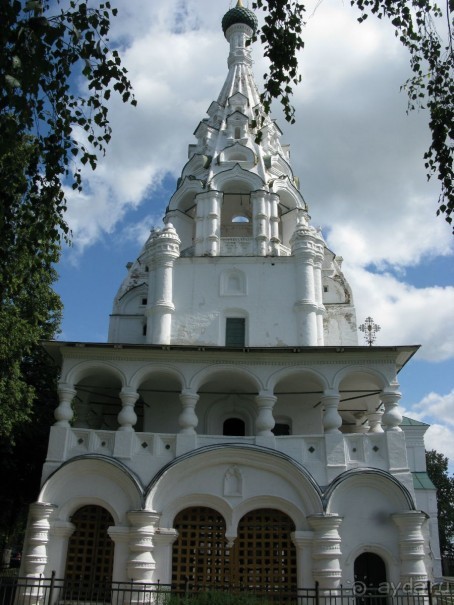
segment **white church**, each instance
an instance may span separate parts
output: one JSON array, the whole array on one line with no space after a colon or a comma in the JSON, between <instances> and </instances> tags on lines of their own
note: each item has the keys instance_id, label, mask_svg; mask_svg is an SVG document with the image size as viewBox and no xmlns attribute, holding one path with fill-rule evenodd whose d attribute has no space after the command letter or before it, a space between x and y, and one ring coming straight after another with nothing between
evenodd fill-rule
<instances>
[{"instance_id":1,"label":"white church","mask_svg":"<svg viewBox=\"0 0 454 605\"><path fill-rule=\"evenodd\" d=\"M264 113L252 71L251 47L247 44L257 26L256 16L239 1L221 20L230 49L226 82L197 128L174 193L167 205L163 229L154 229L121 284L113 304L107 343L51 342L44 345L61 367L59 396L38 498L31 506L21 571L28 578L56 576L77 581L81 591L102 580L168 584L177 589L202 590L228 586L259 591L286 592L318 585L323 589L334 589L364 580L369 584L425 581L441 576L435 490L426 473L423 436L428 425L401 418L398 373L418 350L417 346L360 346L352 291L342 271L342 259L326 247L321 231L313 227L278 124Z\"/></svg>"}]
</instances>

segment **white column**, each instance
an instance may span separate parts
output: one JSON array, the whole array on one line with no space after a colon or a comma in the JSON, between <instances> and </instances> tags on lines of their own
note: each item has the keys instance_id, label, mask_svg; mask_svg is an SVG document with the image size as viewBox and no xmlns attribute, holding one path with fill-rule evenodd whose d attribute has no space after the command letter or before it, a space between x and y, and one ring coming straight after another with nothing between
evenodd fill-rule
<instances>
[{"instance_id":1,"label":"white column","mask_svg":"<svg viewBox=\"0 0 454 605\"><path fill-rule=\"evenodd\" d=\"M280 243L279 232L279 220L278 207L279 199L278 195L274 193L269 194L270 214L270 239L274 240L277 244Z\"/></svg>"},{"instance_id":2,"label":"white column","mask_svg":"<svg viewBox=\"0 0 454 605\"><path fill-rule=\"evenodd\" d=\"M195 236L195 256L203 256L205 250L204 246L205 240L205 213L206 199L200 193L196 198Z\"/></svg>"},{"instance_id":3,"label":"white column","mask_svg":"<svg viewBox=\"0 0 454 605\"><path fill-rule=\"evenodd\" d=\"M399 513L393 514L392 518L399 529L399 538L400 560L401 565L400 572L400 579L403 585L408 582L413 584L417 582L426 582L428 578L425 562L425 554L424 547L425 541L421 530L428 517L424 512L418 511L406 511Z\"/></svg>"},{"instance_id":4,"label":"white column","mask_svg":"<svg viewBox=\"0 0 454 605\"><path fill-rule=\"evenodd\" d=\"M73 386L66 383L59 383L57 391L59 398L59 404L53 413L56 420L55 426L69 427L74 415L72 407L72 401L77 393Z\"/></svg>"},{"instance_id":5,"label":"white column","mask_svg":"<svg viewBox=\"0 0 454 605\"><path fill-rule=\"evenodd\" d=\"M29 523L27 531L26 549L25 560L23 570L26 576L30 578L44 576L46 573L46 565L48 560L47 553L47 545L49 541L49 536L50 526L49 519L56 508L54 505L40 502L30 504L29 515Z\"/></svg>"},{"instance_id":6,"label":"white column","mask_svg":"<svg viewBox=\"0 0 454 605\"><path fill-rule=\"evenodd\" d=\"M339 413L338 410L340 399L340 395L338 391L333 390L329 390L324 392L323 396L321 398L321 403L323 407L323 423L324 433L339 433L342 422L342 418Z\"/></svg>"},{"instance_id":7,"label":"white column","mask_svg":"<svg viewBox=\"0 0 454 605\"><path fill-rule=\"evenodd\" d=\"M380 433L384 432L382 425L382 418L384 413L382 409L379 409L374 412L367 413L367 417L369 425L369 433Z\"/></svg>"},{"instance_id":8,"label":"white column","mask_svg":"<svg viewBox=\"0 0 454 605\"><path fill-rule=\"evenodd\" d=\"M292 540L295 545L297 552L297 587L306 588L313 586L312 561L312 546L314 533L311 531L296 531L292 533Z\"/></svg>"},{"instance_id":9,"label":"white column","mask_svg":"<svg viewBox=\"0 0 454 605\"><path fill-rule=\"evenodd\" d=\"M156 561L156 568L153 582L159 582L163 584L170 584L172 581L172 546L178 536L177 531L173 528L158 528L155 533L153 538L154 548L154 557Z\"/></svg>"},{"instance_id":10,"label":"white column","mask_svg":"<svg viewBox=\"0 0 454 605\"><path fill-rule=\"evenodd\" d=\"M206 194L201 195L207 195L207 206L208 210L207 217L207 236L205 246L205 253L209 256L219 256L220 252L220 233L221 211L221 205L223 194L218 191L211 191Z\"/></svg>"},{"instance_id":11,"label":"white column","mask_svg":"<svg viewBox=\"0 0 454 605\"><path fill-rule=\"evenodd\" d=\"M382 392L380 398L384 406L384 413L382 417L382 422L385 428L385 431L401 431L400 425L403 419L399 409L399 401L401 397L400 393L396 391L391 391L389 392Z\"/></svg>"},{"instance_id":12,"label":"white column","mask_svg":"<svg viewBox=\"0 0 454 605\"><path fill-rule=\"evenodd\" d=\"M256 254L259 256L266 256L268 253L268 245L270 234L269 205L269 195L264 191L256 191L251 193L251 200L253 212L253 235L256 245Z\"/></svg>"},{"instance_id":13,"label":"white column","mask_svg":"<svg viewBox=\"0 0 454 605\"><path fill-rule=\"evenodd\" d=\"M256 435L261 436L273 436L272 430L275 426L275 422L272 411L277 399L277 397L270 393L262 392L254 398L258 408L258 412L255 425L256 425Z\"/></svg>"},{"instance_id":14,"label":"white column","mask_svg":"<svg viewBox=\"0 0 454 605\"><path fill-rule=\"evenodd\" d=\"M322 240L316 246L316 253L314 259L314 274L315 298L317 305L316 315L317 329L317 346L324 346L324 333L323 320L325 313L325 308L323 304L322 268L324 257L324 244Z\"/></svg>"},{"instance_id":15,"label":"white column","mask_svg":"<svg viewBox=\"0 0 454 605\"><path fill-rule=\"evenodd\" d=\"M152 554L153 548L153 537L160 515L153 512L141 510L127 512L127 516L131 526L129 537L129 549L130 553L127 564L128 578L135 582L150 583L153 581L153 574L155 567L155 562Z\"/></svg>"},{"instance_id":16,"label":"white column","mask_svg":"<svg viewBox=\"0 0 454 605\"><path fill-rule=\"evenodd\" d=\"M299 224L290 241L292 252L296 259L296 275L297 297L295 304L295 310L298 315L298 344L305 346L317 346L318 342L317 317L318 304L316 299L314 269L314 262L316 255L316 249L318 237L314 228L308 226L305 220Z\"/></svg>"},{"instance_id":17,"label":"white column","mask_svg":"<svg viewBox=\"0 0 454 605\"><path fill-rule=\"evenodd\" d=\"M180 395L180 399L183 408L178 420L179 424L181 428L180 433L193 435L196 434L196 428L198 424L198 418L195 412L195 407L199 399L199 394L187 391L183 391Z\"/></svg>"},{"instance_id":18,"label":"white column","mask_svg":"<svg viewBox=\"0 0 454 605\"><path fill-rule=\"evenodd\" d=\"M342 574L340 565L341 549L341 539L338 530L342 522L342 518L334 514L319 514L310 516L307 518L310 525L314 530L313 547L312 551L313 565L313 580L318 581L321 589L330 590L338 588L340 584Z\"/></svg>"},{"instance_id":19,"label":"white column","mask_svg":"<svg viewBox=\"0 0 454 605\"><path fill-rule=\"evenodd\" d=\"M119 426L118 431L133 431L133 428L137 421L137 416L134 410L134 406L139 396L139 395L134 389L123 387L120 393L120 398L122 402L122 408L118 415L117 419Z\"/></svg>"},{"instance_id":20,"label":"white column","mask_svg":"<svg viewBox=\"0 0 454 605\"><path fill-rule=\"evenodd\" d=\"M64 577L69 539L74 532L76 528L74 524L68 521L54 520L49 530L49 539L52 543L52 548L48 556L48 565L51 570L55 570L57 579Z\"/></svg>"},{"instance_id":21,"label":"white column","mask_svg":"<svg viewBox=\"0 0 454 605\"><path fill-rule=\"evenodd\" d=\"M129 538L130 528L127 526L114 525L107 528L107 533L114 543L114 559L112 573L113 580L122 582L123 581L130 581L131 579L127 574L127 564L129 552Z\"/></svg>"},{"instance_id":22,"label":"white column","mask_svg":"<svg viewBox=\"0 0 454 605\"><path fill-rule=\"evenodd\" d=\"M175 260L179 257L179 251L180 241L177 234L172 225L169 222L164 229L155 236L153 248L155 267L154 287L155 291L155 296L152 307L147 309L147 313L152 317L151 326L151 333L147 332L147 342L151 344L170 344L171 336L171 318L174 310L173 297L173 268Z\"/></svg>"}]
</instances>

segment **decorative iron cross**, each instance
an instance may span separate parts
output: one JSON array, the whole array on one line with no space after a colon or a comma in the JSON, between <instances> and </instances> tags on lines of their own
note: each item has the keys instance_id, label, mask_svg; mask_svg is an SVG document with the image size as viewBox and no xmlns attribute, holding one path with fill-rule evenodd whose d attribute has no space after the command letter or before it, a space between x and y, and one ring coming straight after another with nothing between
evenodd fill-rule
<instances>
[{"instance_id":1,"label":"decorative iron cross","mask_svg":"<svg viewBox=\"0 0 454 605\"><path fill-rule=\"evenodd\" d=\"M370 316L366 318L364 323L360 325L358 329L363 332L364 332L366 341L371 347L376 338L377 332L381 330L380 326L374 323L374 320Z\"/></svg>"}]
</instances>

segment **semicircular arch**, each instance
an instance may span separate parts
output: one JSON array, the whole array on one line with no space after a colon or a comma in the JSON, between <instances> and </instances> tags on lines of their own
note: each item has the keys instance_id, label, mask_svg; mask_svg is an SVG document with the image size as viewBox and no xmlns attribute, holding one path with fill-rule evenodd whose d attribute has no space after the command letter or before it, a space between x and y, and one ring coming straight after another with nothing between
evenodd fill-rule
<instances>
[{"instance_id":1,"label":"semicircular arch","mask_svg":"<svg viewBox=\"0 0 454 605\"><path fill-rule=\"evenodd\" d=\"M360 469L352 469L341 474L333 481L325 492L326 508L327 512L337 512L336 500L340 500L343 496L350 501L353 488L376 490L385 496L388 503L396 512L404 510L415 510L415 504L412 495L408 490L401 482L388 472L382 470L371 468L362 468Z\"/></svg>"},{"instance_id":2,"label":"semicircular arch","mask_svg":"<svg viewBox=\"0 0 454 605\"><path fill-rule=\"evenodd\" d=\"M204 384L223 375L234 375L241 377L252 385L257 389L257 393L264 388L259 378L249 370L244 368L226 364L224 365L212 365L204 368L191 377L189 389L195 391L199 391Z\"/></svg>"},{"instance_id":3,"label":"semicircular arch","mask_svg":"<svg viewBox=\"0 0 454 605\"><path fill-rule=\"evenodd\" d=\"M83 361L72 367L66 374L62 376L61 381L74 386L78 384L82 380L92 375L101 373L110 375L119 380L122 386L126 386L127 382L127 377L120 368L108 361L93 361Z\"/></svg>"},{"instance_id":4,"label":"semicircular arch","mask_svg":"<svg viewBox=\"0 0 454 605\"><path fill-rule=\"evenodd\" d=\"M359 376L367 377L378 389L383 389L389 386L389 381L385 374L379 370L371 367L351 365L341 368L334 376L332 380L332 389L339 389L342 382L351 378L353 379Z\"/></svg>"},{"instance_id":5,"label":"semicircular arch","mask_svg":"<svg viewBox=\"0 0 454 605\"><path fill-rule=\"evenodd\" d=\"M141 510L143 489L138 479L123 465L119 462L106 457L89 455L74 458L63 464L46 480L40 491L38 502L50 502L57 506L56 516L61 520L67 521L76 509L89 504L95 504L106 508L112 516L117 524L125 520L126 513L130 510Z\"/></svg>"},{"instance_id":6,"label":"semicircular arch","mask_svg":"<svg viewBox=\"0 0 454 605\"><path fill-rule=\"evenodd\" d=\"M259 501L265 502L267 498L279 503L280 508L284 507L283 499L288 501L287 507L294 515L296 508L302 510L304 515L316 514L323 511L320 488L307 470L285 454L251 445L225 444L204 447L178 457L157 473L146 490L145 498L146 508L163 512L172 507L172 502L192 498L203 503L205 495L213 495L213 476L225 477L230 468L236 469L241 473L243 485L248 485L248 493L249 499L255 498ZM225 481L219 481L215 497L224 498Z\"/></svg>"},{"instance_id":7,"label":"semicircular arch","mask_svg":"<svg viewBox=\"0 0 454 605\"><path fill-rule=\"evenodd\" d=\"M297 376L304 379L304 376L308 376L320 384L321 390L326 390L330 387L325 376L319 372L311 368L304 368L296 366L283 368L271 374L268 378L265 389L273 392L277 384L283 380Z\"/></svg>"},{"instance_id":8,"label":"semicircular arch","mask_svg":"<svg viewBox=\"0 0 454 605\"><path fill-rule=\"evenodd\" d=\"M156 365L156 366L148 364L140 368L131 376L129 386L137 390L140 389L141 384L157 375L166 376L179 382L182 390L186 388L185 377L178 369L172 366Z\"/></svg>"}]
</instances>

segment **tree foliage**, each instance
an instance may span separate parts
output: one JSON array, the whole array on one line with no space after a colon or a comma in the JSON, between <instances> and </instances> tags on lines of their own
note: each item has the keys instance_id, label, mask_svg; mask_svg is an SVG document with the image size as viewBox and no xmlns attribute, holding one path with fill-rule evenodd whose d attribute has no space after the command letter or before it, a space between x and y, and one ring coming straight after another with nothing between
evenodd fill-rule
<instances>
[{"instance_id":1,"label":"tree foliage","mask_svg":"<svg viewBox=\"0 0 454 605\"><path fill-rule=\"evenodd\" d=\"M0 436L1 480L6 489L0 490L0 546L14 547L22 544L23 540L29 504L34 501L39 490L42 467L46 457L49 429L52 423L53 411L58 403L56 394L58 370L42 347L37 345L23 358L20 366L21 376L25 384L34 386L34 399L30 422L25 422L16 427L13 441L6 435Z\"/></svg>"},{"instance_id":2,"label":"tree foliage","mask_svg":"<svg viewBox=\"0 0 454 605\"><path fill-rule=\"evenodd\" d=\"M0 32L0 371L0 435L8 435L30 412L34 394L34 386L22 376L23 361L32 351L40 338L51 338L58 326L62 303L51 288L56 276L53 268L59 257L62 241L70 235L64 216L66 208L65 187L82 188L81 165L87 164L94 169L111 136L107 103L113 89L124 101L135 104L130 84L117 51L108 49L108 37L111 19L117 12L108 2L91 7L81 0L70 0L61 5L56 1L51 6L40 0L0 0L1 11Z\"/></svg>"},{"instance_id":3,"label":"tree foliage","mask_svg":"<svg viewBox=\"0 0 454 605\"><path fill-rule=\"evenodd\" d=\"M442 454L434 450L426 451L427 473L437 490L438 520L441 553L444 554L454 555L454 477L448 475L448 459Z\"/></svg>"},{"instance_id":4,"label":"tree foliage","mask_svg":"<svg viewBox=\"0 0 454 605\"><path fill-rule=\"evenodd\" d=\"M430 146L424 156L424 160L428 178L435 176L439 179L441 189L437 214L442 214L448 223L452 224L454 207L454 62L453 41L454 19L454 0L445 0L443 11L431 0L350 0L350 4L361 10L360 23L371 14L390 21L400 42L409 51L411 75L403 86L409 95L409 110L422 107L428 110L430 128L432 137ZM265 76L265 90L262 97L265 108L268 112L272 99L280 98L287 121L293 123L295 112L290 100L294 85L300 82L297 53L305 46L302 36L304 23L305 5L295 0L254 0L252 8L266 8L265 22L258 35L265 46L265 55L270 59L270 70ZM446 37L441 36L435 25L438 21L440 31L446 30Z\"/></svg>"}]
</instances>

